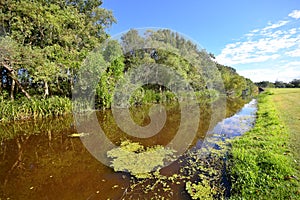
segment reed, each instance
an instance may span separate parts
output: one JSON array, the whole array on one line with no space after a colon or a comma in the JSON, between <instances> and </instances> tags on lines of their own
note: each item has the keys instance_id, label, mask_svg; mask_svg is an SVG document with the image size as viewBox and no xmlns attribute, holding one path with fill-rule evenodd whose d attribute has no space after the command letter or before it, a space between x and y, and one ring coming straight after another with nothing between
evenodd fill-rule
<instances>
[{"instance_id":1,"label":"reed","mask_svg":"<svg viewBox=\"0 0 300 200\"><path fill-rule=\"evenodd\" d=\"M39 118L51 116L59 116L64 115L71 112L72 108L72 104L70 99L63 97L55 96L43 99L39 99L35 98L29 100L25 98L21 98L17 100L13 101L7 100L0 98L0 121L5 122L23 120L33 118Z\"/></svg>"}]
</instances>

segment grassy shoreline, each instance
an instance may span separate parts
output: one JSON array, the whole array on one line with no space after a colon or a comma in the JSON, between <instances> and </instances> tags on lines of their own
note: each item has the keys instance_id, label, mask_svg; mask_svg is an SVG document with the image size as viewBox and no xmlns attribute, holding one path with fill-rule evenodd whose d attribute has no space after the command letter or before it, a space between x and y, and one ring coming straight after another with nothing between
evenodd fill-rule
<instances>
[{"instance_id":1,"label":"grassy shoreline","mask_svg":"<svg viewBox=\"0 0 300 200\"><path fill-rule=\"evenodd\" d=\"M231 199L300 199L300 190L299 172L296 168L295 155L291 146L292 144L290 138L292 134L290 130L286 127L285 123L280 117L278 108L275 105L273 101L273 91L267 91L259 96L258 101L258 105L257 120L254 128L250 131L232 141L232 146L230 162L230 172L232 184Z\"/></svg>"},{"instance_id":2,"label":"grassy shoreline","mask_svg":"<svg viewBox=\"0 0 300 200\"><path fill-rule=\"evenodd\" d=\"M13 101L8 100L0 99L0 122L10 122L23 120L40 118L54 116L59 116L64 115L68 113L71 113L72 109L72 104L70 99L63 97L54 96L49 98L39 99L30 99L23 98Z\"/></svg>"}]
</instances>

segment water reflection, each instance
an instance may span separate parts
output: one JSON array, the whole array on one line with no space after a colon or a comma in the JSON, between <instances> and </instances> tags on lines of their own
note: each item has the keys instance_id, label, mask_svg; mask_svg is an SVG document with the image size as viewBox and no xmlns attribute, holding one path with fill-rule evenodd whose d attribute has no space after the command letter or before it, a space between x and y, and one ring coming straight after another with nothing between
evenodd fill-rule
<instances>
[{"instance_id":1,"label":"water reflection","mask_svg":"<svg viewBox=\"0 0 300 200\"><path fill-rule=\"evenodd\" d=\"M224 138L230 138L242 135L244 133L252 128L255 122L255 116L257 109L256 105L257 103L255 99L253 99L253 100L246 104L239 112L235 114L231 117L224 119L215 126L211 133L213 134L217 134Z\"/></svg>"},{"instance_id":2,"label":"water reflection","mask_svg":"<svg viewBox=\"0 0 300 200\"><path fill-rule=\"evenodd\" d=\"M132 177L126 173L116 173L110 168L102 164L90 154L84 146L79 138L68 137L76 131L73 126L73 120L72 116L67 116L59 118L36 121L29 121L4 125L0 125L1 136L10 137L10 139L5 139L1 137L0 158L0 199L115 199L120 199L124 194L131 183ZM116 124L110 110L96 112L100 124L106 135L115 145L119 145L122 140L127 139L138 142L146 146L150 146L158 144L167 145L174 138L179 127L180 115L180 110L177 104L173 104L168 106L166 110L168 118L162 130L157 134L150 138L138 138L124 134ZM200 120L197 134L192 143L191 147L194 146L203 139L210 125L212 112L209 106L208 107L202 106L200 110ZM131 114L136 123L145 126L151 122L148 116L149 106L131 108ZM233 115L243 107L245 101L238 99L230 99L227 104L226 116L228 117ZM184 191L184 183L180 183L173 186L172 199L188 199L187 195ZM161 170L163 173L171 175L178 172L178 163L174 163L166 169ZM152 193L142 196L139 191L135 191L130 198L151 198ZM226 119L219 119L215 123L222 121L227 123ZM247 106L239 115L247 111ZM231 133L237 130L232 128Z\"/></svg>"}]
</instances>

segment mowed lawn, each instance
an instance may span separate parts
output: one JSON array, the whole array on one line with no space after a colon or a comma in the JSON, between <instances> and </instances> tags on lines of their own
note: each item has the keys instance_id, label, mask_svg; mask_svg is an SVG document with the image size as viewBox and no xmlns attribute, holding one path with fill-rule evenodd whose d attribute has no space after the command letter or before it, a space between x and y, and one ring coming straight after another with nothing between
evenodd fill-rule
<instances>
[{"instance_id":1,"label":"mowed lawn","mask_svg":"<svg viewBox=\"0 0 300 200\"><path fill-rule=\"evenodd\" d=\"M271 95L271 96L276 108L279 112L278 112L281 119L285 124L289 130L290 132L290 142L295 159L297 163L298 170L300 171L300 89L298 88L287 88L283 89L274 89L270 90L275 94Z\"/></svg>"},{"instance_id":2,"label":"mowed lawn","mask_svg":"<svg viewBox=\"0 0 300 200\"><path fill-rule=\"evenodd\" d=\"M294 199L300 200L300 149L299 145L300 141L300 89L269 89L258 96L258 106L257 117L255 125L251 130L240 137L235 138L231 142L231 150L229 172L231 176L232 187L231 190L231 200L242 199L248 200L257 199L269 200L274 199Z\"/></svg>"}]
</instances>

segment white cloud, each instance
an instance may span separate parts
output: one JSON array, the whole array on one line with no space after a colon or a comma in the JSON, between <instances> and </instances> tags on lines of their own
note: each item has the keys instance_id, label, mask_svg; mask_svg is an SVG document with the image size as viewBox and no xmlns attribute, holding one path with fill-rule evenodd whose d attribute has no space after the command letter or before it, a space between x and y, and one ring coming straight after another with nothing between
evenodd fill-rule
<instances>
[{"instance_id":1,"label":"white cloud","mask_svg":"<svg viewBox=\"0 0 300 200\"><path fill-rule=\"evenodd\" d=\"M231 66L239 64L247 64L251 63L264 62L269 60L273 60L279 58L280 56L279 54L267 55L252 55L248 54L244 53L246 54L240 54L234 57L218 56L216 58L217 62L227 65Z\"/></svg>"},{"instance_id":2,"label":"white cloud","mask_svg":"<svg viewBox=\"0 0 300 200\"><path fill-rule=\"evenodd\" d=\"M278 80L279 81L289 82L294 79L300 79L300 62L292 62L280 67L274 67L259 69L255 69L237 70L238 73L243 76L250 79L255 82L259 82L264 80L274 82Z\"/></svg>"},{"instance_id":3,"label":"white cloud","mask_svg":"<svg viewBox=\"0 0 300 200\"><path fill-rule=\"evenodd\" d=\"M250 63L253 62L261 62L265 61L269 59L273 59L278 58L278 51L296 46L300 43L300 34L298 37L296 34L297 32L295 28L285 31L279 30L265 34L262 38L259 33L255 36L246 35L247 37L245 41L228 44L225 47L222 51L220 55L216 56L216 60L221 63L229 65Z\"/></svg>"},{"instance_id":4,"label":"white cloud","mask_svg":"<svg viewBox=\"0 0 300 200\"><path fill-rule=\"evenodd\" d=\"M241 75L247 78L249 78L253 81L255 82L259 82L263 80L274 82L276 79L276 77L277 73L274 73L274 70L268 69L251 69L249 70L238 70L237 72Z\"/></svg>"},{"instance_id":5,"label":"white cloud","mask_svg":"<svg viewBox=\"0 0 300 200\"><path fill-rule=\"evenodd\" d=\"M226 45L222 50L220 54L216 56L216 61L223 64L235 67L237 71L246 77L256 81L268 80L273 81L277 80L290 81L294 78L300 78L300 29L298 23L294 20L300 18L300 10L298 11L294 11L288 16L295 18L295 19L290 19L290 21L282 20L275 23L270 23L263 28L251 30L237 41ZM249 66L255 66L255 69L249 69ZM285 65L285 69L281 67ZM278 67L275 69L275 65ZM245 67L248 68L246 71Z\"/></svg>"},{"instance_id":6,"label":"white cloud","mask_svg":"<svg viewBox=\"0 0 300 200\"><path fill-rule=\"evenodd\" d=\"M286 52L285 54L292 57L300 57L300 46L299 48L291 51Z\"/></svg>"},{"instance_id":7,"label":"white cloud","mask_svg":"<svg viewBox=\"0 0 300 200\"><path fill-rule=\"evenodd\" d=\"M289 32L292 36L293 35L297 33L297 29L295 28L293 28L289 30Z\"/></svg>"},{"instance_id":8,"label":"white cloud","mask_svg":"<svg viewBox=\"0 0 300 200\"><path fill-rule=\"evenodd\" d=\"M259 31L259 29L255 29L249 32L254 33L260 32Z\"/></svg>"},{"instance_id":9,"label":"white cloud","mask_svg":"<svg viewBox=\"0 0 300 200\"><path fill-rule=\"evenodd\" d=\"M300 10L294 10L287 16L294 18L295 19L299 19L300 17Z\"/></svg>"},{"instance_id":10,"label":"white cloud","mask_svg":"<svg viewBox=\"0 0 300 200\"><path fill-rule=\"evenodd\" d=\"M279 22L274 24L270 23L269 26L266 27L261 30L266 31L268 31L266 30L278 28L287 24L289 21L279 21Z\"/></svg>"},{"instance_id":11,"label":"white cloud","mask_svg":"<svg viewBox=\"0 0 300 200\"><path fill-rule=\"evenodd\" d=\"M256 62L263 62L270 59L275 59L279 57L278 51L296 46L300 41L300 37L292 37L292 35L278 31L275 35L270 33L268 37L258 38L247 38L247 40L243 42L235 43L226 45L224 49L220 52L222 53L215 58L220 63L229 65L242 64Z\"/></svg>"},{"instance_id":12,"label":"white cloud","mask_svg":"<svg viewBox=\"0 0 300 200\"><path fill-rule=\"evenodd\" d=\"M279 67L281 71L289 70L293 70L298 72L297 76L300 76L300 61L291 61L293 62L288 62L280 67Z\"/></svg>"}]
</instances>

